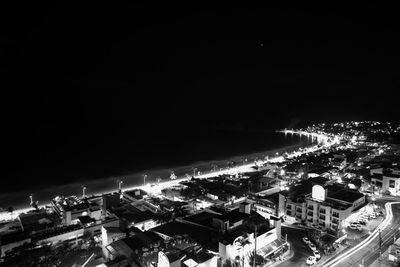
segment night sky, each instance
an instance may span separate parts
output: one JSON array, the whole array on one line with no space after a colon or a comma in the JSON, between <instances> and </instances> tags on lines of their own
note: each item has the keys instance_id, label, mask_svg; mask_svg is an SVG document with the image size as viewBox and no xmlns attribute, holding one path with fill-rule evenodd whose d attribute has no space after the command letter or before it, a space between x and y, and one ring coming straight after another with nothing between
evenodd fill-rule
<instances>
[{"instance_id":1,"label":"night sky","mask_svg":"<svg viewBox=\"0 0 400 267\"><path fill-rule=\"evenodd\" d=\"M1 8L1 102L3 131L2 146L7 159L5 175L11 188L12 177L27 177L37 179L49 179L51 173L64 173L68 177L68 170L103 164L104 159L121 162L125 154L143 159L140 164L147 167L151 165L152 153L170 151L168 160L171 165L182 149L194 143L204 145L215 135L239 131L260 131L286 127L294 127L320 121L336 121L358 119L399 120L398 96L400 67L398 7L384 3L355 5L306 6L284 3L280 6L257 6L244 3L224 5L158 3L143 1L134 4L117 6L85 5L46 5L38 3Z\"/></svg>"}]
</instances>

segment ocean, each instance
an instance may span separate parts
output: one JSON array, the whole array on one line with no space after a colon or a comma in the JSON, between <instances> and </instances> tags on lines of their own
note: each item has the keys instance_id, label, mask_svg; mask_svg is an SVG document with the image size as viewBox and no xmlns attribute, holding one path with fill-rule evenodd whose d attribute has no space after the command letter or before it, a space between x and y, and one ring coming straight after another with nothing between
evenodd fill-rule
<instances>
[{"instance_id":1,"label":"ocean","mask_svg":"<svg viewBox=\"0 0 400 267\"><path fill-rule=\"evenodd\" d=\"M5 208L12 206L16 208L25 208L29 206L29 195L33 194L35 200L39 200L39 204L47 203L57 195L81 195L83 184L86 188L87 195L118 189L117 180L123 180L123 187L143 185L143 175L147 174L146 183L155 183L158 177L164 180L169 179L172 170L178 178L193 174L193 169L196 168L196 172L206 173L214 169L226 168L229 164L243 164L245 160L249 163L255 160L273 156L278 151L288 151L313 144L311 139L295 135L287 135L273 131L226 131L218 133L206 134L187 133L190 137L177 136L170 142L159 142L155 140L144 145L140 146L140 150L126 142L127 146L122 153L106 149L102 150L100 145L100 149L92 151L93 159L89 160L90 156L77 167L71 159L70 164L70 169L66 170L55 167L50 168L50 164L58 158L49 163L50 175L48 169L43 179L35 177L40 177L40 173L34 174L35 170L30 170L35 178L18 180L18 177L9 181L9 188L17 188L0 191L0 207ZM109 160L96 162L94 154L102 153L110 153L105 157ZM12 183L24 183L23 187L12 187ZM119 144L128 140L121 139L113 141ZM81 168L86 164L88 168ZM144 153L146 145L148 149Z\"/></svg>"}]
</instances>

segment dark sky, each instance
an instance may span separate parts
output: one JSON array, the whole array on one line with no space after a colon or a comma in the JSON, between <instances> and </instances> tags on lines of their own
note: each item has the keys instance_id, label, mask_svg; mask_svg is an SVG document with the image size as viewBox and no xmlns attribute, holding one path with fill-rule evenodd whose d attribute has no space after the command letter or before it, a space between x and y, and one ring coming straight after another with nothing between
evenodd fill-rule
<instances>
[{"instance_id":1,"label":"dark sky","mask_svg":"<svg viewBox=\"0 0 400 267\"><path fill-rule=\"evenodd\" d=\"M46 163L56 148L61 155L64 149L90 143L92 147L99 143L112 146L106 142L110 137L119 138L120 134L138 137L133 143L139 150L148 146L156 135L161 141L186 132L213 132L223 129L270 129L307 124L315 121L363 119L398 120L399 58L399 20L397 6L382 3L353 5L306 6L284 3L280 6L259 6L244 3L224 5L181 4L142 1L138 3L117 6L85 5L46 5L38 3L1 8L2 28L0 35L1 43L2 89L1 106L5 150L14 171L22 156L37 157L33 151L42 150L45 155L38 159Z\"/></svg>"}]
</instances>

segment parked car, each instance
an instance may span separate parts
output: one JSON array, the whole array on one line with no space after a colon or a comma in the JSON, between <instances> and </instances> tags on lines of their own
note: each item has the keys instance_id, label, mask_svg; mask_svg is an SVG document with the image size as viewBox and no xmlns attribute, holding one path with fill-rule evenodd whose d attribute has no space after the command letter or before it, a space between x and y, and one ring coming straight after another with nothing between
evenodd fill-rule
<instances>
[{"instance_id":1,"label":"parked car","mask_svg":"<svg viewBox=\"0 0 400 267\"><path fill-rule=\"evenodd\" d=\"M311 266L312 265L316 263L316 257L314 256L309 256L306 261L306 264Z\"/></svg>"},{"instance_id":2,"label":"parked car","mask_svg":"<svg viewBox=\"0 0 400 267\"><path fill-rule=\"evenodd\" d=\"M357 226L351 224L347 227L353 230L357 230Z\"/></svg>"},{"instance_id":3,"label":"parked car","mask_svg":"<svg viewBox=\"0 0 400 267\"><path fill-rule=\"evenodd\" d=\"M317 261L321 258L321 256L319 252L320 251L315 250L317 251L313 251L313 253Z\"/></svg>"},{"instance_id":4,"label":"parked car","mask_svg":"<svg viewBox=\"0 0 400 267\"><path fill-rule=\"evenodd\" d=\"M316 251L317 250L316 246L312 243L310 242L309 246L311 250Z\"/></svg>"},{"instance_id":5,"label":"parked car","mask_svg":"<svg viewBox=\"0 0 400 267\"><path fill-rule=\"evenodd\" d=\"M305 242L306 244L310 244L311 242L308 237L304 237L302 238L303 242Z\"/></svg>"}]
</instances>

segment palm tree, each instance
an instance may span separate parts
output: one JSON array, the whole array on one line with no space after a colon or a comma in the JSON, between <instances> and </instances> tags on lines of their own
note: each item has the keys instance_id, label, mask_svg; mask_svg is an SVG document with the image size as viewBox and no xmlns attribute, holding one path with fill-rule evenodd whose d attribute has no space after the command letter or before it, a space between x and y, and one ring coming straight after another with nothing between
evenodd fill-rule
<instances>
[{"instance_id":1,"label":"palm tree","mask_svg":"<svg viewBox=\"0 0 400 267\"><path fill-rule=\"evenodd\" d=\"M255 254L254 250L253 252L251 252L248 258L248 260L250 264L250 265L254 265L254 263L254 261L256 266L262 266L263 264L264 266L264 259L261 255ZM255 256L255 260L254 258ZM254 267L256 267L254 266L252 266Z\"/></svg>"},{"instance_id":2,"label":"palm tree","mask_svg":"<svg viewBox=\"0 0 400 267\"><path fill-rule=\"evenodd\" d=\"M243 237L239 238L234 242L240 247L241 252L240 261L241 259L242 267L244 267L244 249L246 245L251 244L251 243L248 238L248 236Z\"/></svg>"}]
</instances>

